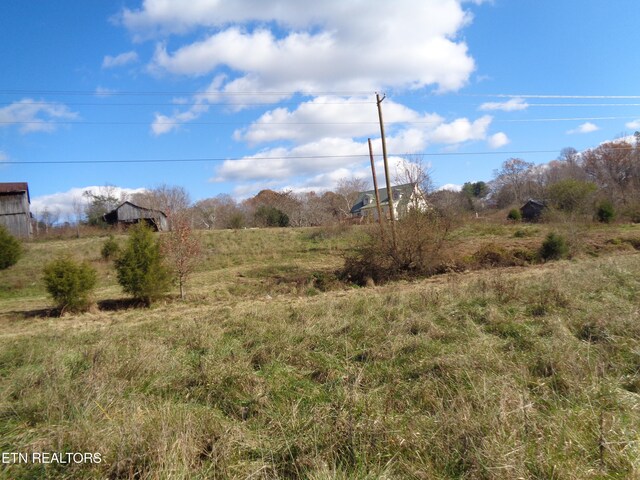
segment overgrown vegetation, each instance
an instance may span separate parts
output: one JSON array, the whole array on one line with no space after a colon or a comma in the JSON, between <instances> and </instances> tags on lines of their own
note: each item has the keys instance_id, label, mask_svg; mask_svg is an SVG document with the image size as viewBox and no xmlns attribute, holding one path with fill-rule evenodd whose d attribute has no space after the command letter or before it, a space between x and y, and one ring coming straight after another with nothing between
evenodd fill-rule
<instances>
[{"instance_id":1,"label":"overgrown vegetation","mask_svg":"<svg viewBox=\"0 0 640 480\"><path fill-rule=\"evenodd\" d=\"M20 258L23 252L22 245L16 238L12 236L4 226L0 226L0 270L3 270L11 266L15 265Z\"/></svg>"},{"instance_id":2,"label":"overgrown vegetation","mask_svg":"<svg viewBox=\"0 0 640 480\"><path fill-rule=\"evenodd\" d=\"M389 226L381 233L377 228L371 231L369 241L364 244L354 253L347 256L342 276L349 281L362 285L372 282L379 283L395 279L428 276L438 271L442 263L442 248L451 229L452 224L450 219L432 210L425 212L411 209L406 216L396 223L396 241L395 245Z\"/></svg>"},{"instance_id":3,"label":"overgrown vegetation","mask_svg":"<svg viewBox=\"0 0 640 480\"><path fill-rule=\"evenodd\" d=\"M63 256L52 261L45 266L43 270L43 277L47 291L54 300L61 315L66 312L76 312L88 309L91 303L91 295L96 285L97 279L97 275L95 269L85 262L79 262L67 256Z\"/></svg>"},{"instance_id":4,"label":"overgrown vegetation","mask_svg":"<svg viewBox=\"0 0 640 480\"><path fill-rule=\"evenodd\" d=\"M441 261L459 263L467 271L433 276L422 280L391 282L373 289L347 288L333 276L346 253L359 253L361 242L377 232L378 226L198 232L204 252L189 282L189 296L186 302L166 301L141 311L121 304L111 265L101 260L102 237L33 243L23 261L0 274L0 439L2 451L101 452L102 464L3 465L0 475L9 478L312 478L486 478L632 478L637 477L640 453L637 440L640 411L638 407L640 332L637 316L640 287L639 226L592 224L580 232L583 251L572 243L572 262L542 263L525 259L537 252L550 230L572 239L564 223L528 225L506 223L503 212L495 222L470 221L447 233ZM35 276L46 258L70 251L96 268L99 281L94 296L101 308L47 322L45 289ZM152 234L153 241L168 234Z\"/></svg>"}]
</instances>

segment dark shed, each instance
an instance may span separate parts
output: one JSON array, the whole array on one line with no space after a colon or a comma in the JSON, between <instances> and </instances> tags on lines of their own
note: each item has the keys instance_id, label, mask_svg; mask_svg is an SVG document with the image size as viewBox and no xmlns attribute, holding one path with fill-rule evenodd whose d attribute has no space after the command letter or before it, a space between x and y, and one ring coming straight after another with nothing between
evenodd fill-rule
<instances>
[{"instance_id":1,"label":"dark shed","mask_svg":"<svg viewBox=\"0 0 640 480\"><path fill-rule=\"evenodd\" d=\"M20 238L29 238L32 233L32 226L30 210L30 198L27 182L16 182L14 183L0 183L0 225L4 226L13 235Z\"/></svg>"},{"instance_id":2,"label":"dark shed","mask_svg":"<svg viewBox=\"0 0 640 480\"><path fill-rule=\"evenodd\" d=\"M138 223L143 221L157 231L164 231L168 230L168 224L166 215L163 212L138 206L130 202L126 201L107 214L103 216L104 220L111 225L122 225L126 226Z\"/></svg>"},{"instance_id":3,"label":"dark shed","mask_svg":"<svg viewBox=\"0 0 640 480\"><path fill-rule=\"evenodd\" d=\"M529 199L520 209L521 214L523 220L528 221L537 221L540 217L546 207L546 205L542 202L537 200Z\"/></svg>"}]
</instances>

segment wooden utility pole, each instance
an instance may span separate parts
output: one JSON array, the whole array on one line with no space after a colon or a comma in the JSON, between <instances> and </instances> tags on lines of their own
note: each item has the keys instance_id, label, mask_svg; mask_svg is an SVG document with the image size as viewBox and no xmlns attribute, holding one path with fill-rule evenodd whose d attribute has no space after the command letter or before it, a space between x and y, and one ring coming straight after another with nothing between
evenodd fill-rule
<instances>
[{"instance_id":1,"label":"wooden utility pole","mask_svg":"<svg viewBox=\"0 0 640 480\"><path fill-rule=\"evenodd\" d=\"M381 231L381 233L384 237L384 231L382 215L382 211L380 203L379 193L377 184L377 180L372 147L371 139L369 137L368 142L369 150L371 165L374 189L377 209L378 215L378 221Z\"/></svg>"},{"instance_id":2,"label":"wooden utility pole","mask_svg":"<svg viewBox=\"0 0 640 480\"><path fill-rule=\"evenodd\" d=\"M393 193L391 189L390 177L389 173L387 153L386 143L383 119L381 105L382 101L386 98L386 95L380 99L380 94L376 92L376 99L378 111L381 134L385 176L388 200L392 234L393 245L394 251L397 247L397 242L395 220L395 216L393 204Z\"/></svg>"}]
</instances>

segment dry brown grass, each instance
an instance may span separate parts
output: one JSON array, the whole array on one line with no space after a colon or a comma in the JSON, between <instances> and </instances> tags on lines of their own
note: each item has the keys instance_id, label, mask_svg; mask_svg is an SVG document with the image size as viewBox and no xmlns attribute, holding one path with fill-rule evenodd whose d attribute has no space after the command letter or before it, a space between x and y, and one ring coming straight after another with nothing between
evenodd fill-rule
<instances>
[{"instance_id":1,"label":"dry brown grass","mask_svg":"<svg viewBox=\"0 0 640 480\"><path fill-rule=\"evenodd\" d=\"M310 272L329 272L340 264L341 252L353 244L346 236L312 240L306 232L215 232L204 237L225 259L210 257L193 278L192 295L185 303L172 297L147 310L120 303L106 309L56 319L36 314L51 305L37 285L5 292L0 304L0 450L5 451L98 451L106 458L102 465L58 466L11 465L0 471L6 478L480 478L636 478L639 474L640 366L640 257L627 241L607 243L612 238L636 238L638 231L617 227L611 230L594 229L595 243L610 245L614 254L593 257L584 252L572 260L523 267L495 268L441 275L418 281L394 282L371 289L344 288L308 295L308 291L270 282L272 276L292 277ZM487 243L502 245L545 238L545 227L525 239L512 236L518 227L500 226L499 233L459 231L460 246L469 242L471 254ZM26 276L36 269L37 256L69 248L98 263L100 241L80 240L78 244L52 243L49 249L33 244L32 257L15 274ZM103 284L97 300L123 299L109 275L110 265L101 263Z\"/></svg>"}]
</instances>

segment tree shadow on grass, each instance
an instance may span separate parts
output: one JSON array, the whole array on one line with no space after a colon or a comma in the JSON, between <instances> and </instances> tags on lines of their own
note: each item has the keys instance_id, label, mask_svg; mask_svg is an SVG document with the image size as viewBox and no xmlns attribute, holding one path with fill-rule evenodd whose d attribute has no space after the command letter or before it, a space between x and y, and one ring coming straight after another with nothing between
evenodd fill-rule
<instances>
[{"instance_id":1,"label":"tree shadow on grass","mask_svg":"<svg viewBox=\"0 0 640 480\"><path fill-rule=\"evenodd\" d=\"M97 302L98 308L101 311L117 311L126 310L134 308L147 308L148 306L143 302L139 300L131 298L119 298L117 299L107 299Z\"/></svg>"},{"instance_id":2,"label":"tree shadow on grass","mask_svg":"<svg viewBox=\"0 0 640 480\"><path fill-rule=\"evenodd\" d=\"M52 307L50 308L44 308L29 310L20 310L8 311L0 314L0 319L9 321L16 320L41 319L52 318L61 318L66 312L61 312L60 308ZM132 309L138 309L147 308L150 306L139 300L131 298L119 298L117 299L107 299L98 301L89 311L95 312L99 311L106 312L114 312Z\"/></svg>"},{"instance_id":3,"label":"tree shadow on grass","mask_svg":"<svg viewBox=\"0 0 640 480\"><path fill-rule=\"evenodd\" d=\"M59 309L53 308L44 308L40 309L27 310L13 311L9 311L1 315L0 316L1 318L18 320L27 319L46 318L55 317L59 316Z\"/></svg>"}]
</instances>

